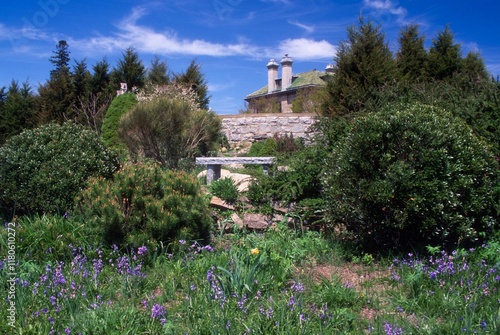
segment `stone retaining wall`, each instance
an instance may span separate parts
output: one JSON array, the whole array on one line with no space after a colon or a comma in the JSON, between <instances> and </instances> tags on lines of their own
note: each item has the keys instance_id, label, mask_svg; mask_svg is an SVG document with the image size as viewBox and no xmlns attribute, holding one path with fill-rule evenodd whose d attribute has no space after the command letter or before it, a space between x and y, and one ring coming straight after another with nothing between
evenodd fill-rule
<instances>
[{"instance_id":1,"label":"stone retaining wall","mask_svg":"<svg viewBox=\"0 0 500 335\"><path fill-rule=\"evenodd\" d=\"M272 137L276 134L284 135L285 134L293 134L294 138L307 138L310 131L310 127L315 121L315 114L302 114L251 114L221 115L223 131L231 145L240 142L250 142L267 138Z\"/></svg>"}]
</instances>

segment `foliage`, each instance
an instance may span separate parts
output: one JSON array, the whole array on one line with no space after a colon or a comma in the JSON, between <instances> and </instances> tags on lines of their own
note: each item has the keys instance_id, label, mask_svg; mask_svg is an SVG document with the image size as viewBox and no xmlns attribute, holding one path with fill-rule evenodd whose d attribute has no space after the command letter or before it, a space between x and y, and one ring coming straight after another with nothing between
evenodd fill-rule
<instances>
[{"instance_id":1,"label":"foliage","mask_svg":"<svg viewBox=\"0 0 500 335\"><path fill-rule=\"evenodd\" d=\"M227 178L222 178L212 182L209 186L210 193L215 196L220 198L225 201L229 203L234 203L238 199L239 195L238 190L233 181L230 177L225 177Z\"/></svg>"},{"instance_id":2,"label":"foliage","mask_svg":"<svg viewBox=\"0 0 500 335\"><path fill-rule=\"evenodd\" d=\"M138 53L133 47L129 47L124 51L122 53L122 59L119 60L117 66L113 72L113 78L115 86L119 87L120 83L127 83L127 92L133 92L140 89L144 86L145 82L145 74L146 72L143 64L139 57Z\"/></svg>"},{"instance_id":3,"label":"foliage","mask_svg":"<svg viewBox=\"0 0 500 335\"><path fill-rule=\"evenodd\" d=\"M267 96L263 97L253 98L251 105L248 104L246 109L240 112L244 113L281 113L281 105L277 97L268 97ZM296 104L296 106L300 106L301 104L299 100Z\"/></svg>"},{"instance_id":4,"label":"foliage","mask_svg":"<svg viewBox=\"0 0 500 335\"><path fill-rule=\"evenodd\" d=\"M189 89L196 93L196 103L198 104L198 108L206 110L209 110L210 95L209 97L208 93L208 85L205 76L201 71L201 65L197 63L193 59L187 69L183 72L174 75L174 83L179 84L185 88Z\"/></svg>"},{"instance_id":5,"label":"foliage","mask_svg":"<svg viewBox=\"0 0 500 335\"><path fill-rule=\"evenodd\" d=\"M20 134L9 139L0 150L0 188L3 192L0 196L0 205L4 213L12 214L65 212L71 208L76 194L86 187L87 179L93 176L109 177L119 168L119 162L116 156L107 150L102 142L95 133L75 124L69 122L62 125L51 124L30 130L26 130Z\"/></svg>"},{"instance_id":6,"label":"foliage","mask_svg":"<svg viewBox=\"0 0 500 335\"><path fill-rule=\"evenodd\" d=\"M151 62L151 66L149 70L148 68L147 75L147 81L151 84L157 86L167 85L170 80L168 72L168 68L166 63L162 61L158 55L155 55Z\"/></svg>"},{"instance_id":7,"label":"foliage","mask_svg":"<svg viewBox=\"0 0 500 335\"><path fill-rule=\"evenodd\" d=\"M102 137L104 141L108 147L119 148L123 145L118 135L118 131L120 120L132 107L136 105L137 101L136 96L132 93L125 93L114 98L111 104L106 112L104 120L102 126Z\"/></svg>"},{"instance_id":8,"label":"foliage","mask_svg":"<svg viewBox=\"0 0 500 335\"><path fill-rule=\"evenodd\" d=\"M36 98L33 94L32 89L26 81L20 86L18 82L13 80L7 90L5 98L0 98L0 145L3 145L7 139L18 134L23 130L32 128L36 126L35 107Z\"/></svg>"},{"instance_id":9,"label":"foliage","mask_svg":"<svg viewBox=\"0 0 500 335\"><path fill-rule=\"evenodd\" d=\"M396 61L397 69L402 78L402 79L412 81L421 80L425 79L427 75L426 71L427 67L427 52L424 46L425 38L419 34L419 25L411 24L400 31L399 42L399 50L396 57Z\"/></svg>"},{"instance_id":10,"label":"foliage","mask_svg":"<svg viewBox=\"0 0 500 335\"><path fill-rule=\"evenodd\" d=\"M277 146L276 151L283 156L287 157L303 148L304 148L304 139L302 138L295 139L292 133L288 134L286 133L282 135L276 133L273 137L275 141Z\"/></svg>"},{"instance_id":11,"label":"foliage","mask_svg":"<svg viewBox=\"0 0 500 335\"><path fill-rule=\"evenodd\" d=\"M457 250L451 253L440 253L428 258L411 254L388 261L389 269L374 262L370 267L348 263L339 263L338 250L318 233L292 231L281 223L264 233L226 235L206 246L183 240L173 241L171 254L159 253L156 249L143 246L128 249L126 253L100 246L94 235L88 235L84 246L67 245L59 250L70 258L58 259L51 253L47 259L32 258L24 251L17 254L16 275L8 273L10 264L6 256L0 259L0 295L6 297L0 301L0 319L9 321L0 323L0 332L8 334L47 334L51 332L65 334L110 334L130 332L136 334L301 334L441 334L496 334L499 330L498 301L498 243L488 244L472 250ZM6 251L9 229L0 229L0 255L7 255ZM10 302L15 302L15 323L9 324ZM43 218L45 224L62 225L65 219ZM16 280L15 301L11 295L10 280ZM22 230L35 221L21 221L22 227L8 227ZM71 221L71 225L78 226L78 221ZM42 241L47 235L40 231ZM60 226L61 232L66 233L67 229ZM35 234L35 226L30 230Z\"/></svg>"},{"instance_id":12,"label":"foliage","mask_svg":"<svg viewBox=\"0 0 500 335\"><path fill-rule=\"evenodd\" d=\"M268 138L263 141L259 141L253 142L247 154L247 156L252 157L260 157L275 156L277 153L277 144L275 139L273 138Z\"/></svg>"},{"instance_id":13,"label":"foliage","mask_svg":"<svg viewBox=\"0 0 500 335\"><path fill-rule=\"evenodd\" d=\"M119 133L121 138L134 158L143 157L151 158L168 168L178 168L181 160L186 158L190 159L197 155L205 155L211 150L217 139L221 126L220 120L215 113L196 108L192 108L192 104L181 97L171 97L163 95L158 98L140 103L121 119Z\"/></svg>"},{"instance_id":14,"label":"foliage","mask_svg":"<svg viewBox=\"0 0 500 335\"><path fill-rule=\"evenodd\" d=\"M320 109L323 96L325 93L323 88L305 88L297 92L296 98L292 102L292 109L293 113L311 113L320 114ZM276 106L280 106L280 104L275 104Z\"/></svg>"},{"instance_id":15,"label":"foliage","mask_svg":"<svg viewBox=\"0 0 500 335\"><path fill-rule=\"evenodd\" d=\"M69 212L64 215L46 215L30 217L24 216L17 219L16 226L17 239L22 242L17 245L16 252L18 256L25 257L35 262L60 261L69 261L73 258L71 251L68 247L68 245L78 246L83 249L88 250L102 242L97 239L97 229ZM89 236L93 237L91 240Z\"/></svg>"},{"instance_id":16,"label":"foliage","mask_svg":"<svg viewBox=\"0 0 500 335\"><path fill-rule=\"evenodd\" d=\"M476 241L492 233L498 223L499 185L499 173L498 166L486 144L473 135L469 127L443 110L419 104L394 106L382 112L372 114L356 120L349 135L334 148L325 177L325 192L328 202L329 216L333 223L346 228L354 240L367 250L399 250L414 247L418 248L428 244L452 246L462 243Z\"/></svg>"},{"instance_id":17,"label":"foliage","mask_svg":"<svg viewBox=\"0 0 500 335\"><path fill-rule=\"evenodd\" d=\"M114 243L122 247L146 245L151 246L166 245L177 239L198 239L205 242L209 240L211 221L207 206L200 190L200 185L196 178L183 172L165 171L159 165L143 164L126 165L126 167L114 174L112 179L95 178L90 181L90 186L78 198L78 211L90 221L95 223L99 228L104 240L110 245Z\"/></svg>"},{"instance_id":18,"label":"foliage","mask_svg":"<svg viewBox=\"0 0 500 335\"><path fill-rule=\"evenodd\" d=\"M323 204L321 200L321 177L327 153L326 147L319 145L312 145L295 152L287 161L287 169L274 169L270 172L270 176L262 175L258 175L255 181L250 184L247 195L252 204L259 206L269 206L271 202L283 202L287 205L294 203L298 203L297 210L297 214L308 223L312 223L321 220Z\"/></svg>"},{"instance_id":19,"label":"foliage","mask_svg":"<svg viewBox=\"0 0 500 335\"><path fill-rule=\"evenodd\" d=\"M441 80L450 78L461 69L461 52L459 44L454 43L454 36L449 26L446 26L444 30L438 33L438 36L432 41L432 45L429 50L429 67L428 72L434 79Z\"/></svg>"},{"instance_id":20,"label":"foliage","mask_svg":"<svg viewBox=\"0 0 500 335\"><path fill-rule=\"evenodd\" d=\"M405 315L415 315L417 321L422 316L430 320L454 320L450 322L433 322L430 326L420 322L413 327L423 330L432 329L433 333L446 334L468 333L473 334L491 334L498 330L498 316L497 309L492 309L492 303L498 302L498 263L487 262L482 256L498 250L498 245L483 245L476 250L472 249L468 250L459 249L450 253L442 252L427 259L423 259L412 254L394 260L390 267L391 273L391 283L393 287L399 287L399 293L394 295L394 302L398 307L399 312Z\"/></svg>"},{"instance_id":21,"label":"foliage","mask_svg":"<svg viewBox=\"0 0 500 335\"><path fill-rule=\"evenodd\" d=\"M337 53L333 79L328 82L326 90L326 95L322 109L322 114L326 116L343 115L354 112L359 112L364 109L366 101L373 97L380 88L393 80L395 71L395 64L390 50L385 41L385 36L380 27L370 21L366 22L364 18L360 17L358 26L352 26L347 29L348 39L341 43Z\"/></svg>"}]
</instances>

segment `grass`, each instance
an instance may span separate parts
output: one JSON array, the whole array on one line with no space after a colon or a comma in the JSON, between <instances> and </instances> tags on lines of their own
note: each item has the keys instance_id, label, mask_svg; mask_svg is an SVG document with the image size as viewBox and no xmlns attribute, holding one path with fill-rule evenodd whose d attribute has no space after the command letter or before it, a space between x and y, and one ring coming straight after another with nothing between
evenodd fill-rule
<instances>
[{"instance_id":1,"label":"grass","mask_svg":"<svg viewBox=\"0 0 500 335\"><path fill-rule=\"evenodd\" d=\"M239 232L216 237L211 245L203 246L194 242L176 241L168 254L142 247L124 252L103 247L84 234L78 235L81 224L76 218L43 217L34 219L21 219L17 226L16 257L15 328L6 323L10 300L2 299L0 303L0 333L17 334L498 334L500 327L500 244L494 243L469 250L457 250L451 254L434 249L430 256L406 255L393 260L378 261L369 255L363 255L353 262L346 262L342 248L315 232L293 232L282 223L263 234ZM8 283L7 258L2 256L0 283ZM2 229L1 255L7 255L7 229ZM5 284L0 287L0 296L8 297L9 286ZM53 245L61 240L62 244L55 254Z\"/></svg>"}]
</instances>

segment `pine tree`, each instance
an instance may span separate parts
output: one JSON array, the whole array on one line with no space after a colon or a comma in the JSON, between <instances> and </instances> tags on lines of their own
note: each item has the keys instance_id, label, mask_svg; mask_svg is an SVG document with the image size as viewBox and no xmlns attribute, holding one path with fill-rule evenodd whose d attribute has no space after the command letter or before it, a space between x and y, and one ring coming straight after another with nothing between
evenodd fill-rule
<instances>
[{"instance_id":1,"label":"pine tree","mask_svg":"<svg viewBox=\"0 0 500 335\"><path fill-rule=\"evenodd\" d=\"M438 80L450 79L455 74L461 70L461 51L460 44L454 43L454 35L448 25L442 32L439 32L437 38L435 38L429 51L429 56L428 71L431 77Z\"/></svg>"},{"instance_id":2,"label":"pine tree","mask_svg":"<svg viewBox=\"0 0 500 335\"><path fill-rule=\"evenodd\" d=\"M39 87L40 106L39 123L44 124L54 121L60 123L73 118L73 109L74 97L72 85L71 74L69 67L69 47L66 41L61 40L56 47L54 54L49 60L55 67L50 73L50 79L43 85Z\"/></svg>"},{"instance_id":3,"label":"pine tree","mask_svg":"<svg viewBox=\"0 0 500 335\"><path fill-rule=\"evenodd\" d=\"M144 86L145 82L145 70L144 66L139 58L139 55L133 47L128 47L122 54L122 59L118 61L118 66L114 72L113 79L116 80L115 84L118 88L120 83L127 83L127 91L131 92L136 89L140 89Z\"/></svg>"},{"instance_id":4,"label":"pine tree","mask_svg":"<svg viewBox=\"0 0 500 335\"><path fill-rule=\"evenodd\" d=\"M208 85L204 75L201 71L201 66L197 64L195 60L192 60L186 71L175 75L174 81L187 87L194 90L196 92L197 96L196 102L198 103L200 108L207 110L209 109L210 96L208 94Z\"/></svg>"},{"instance_id":5,"label":"pine tree","mask_svg":"<svg viewBox=\"0 0 500 335\"><path fill-rule=\"evenodd\" d=\"M70 56L69 47L68 43L64 40L60 40L57 45L55 51L52 51L54 55L50 57L49 61L53 64L55 68L50 73L51 78L58 74L62 71L69 72L69 66Z\"/></svg>"},{"instance_id":6,"label":"pine tree","mask_svg":"<svg viewBox=\"0 0 500 335\"><path fill-rule=\"evenodd\" d=\"M100 135L103 121L105 116L105 112L108 108L115 94L115 90L110 82L109 65L105 58L93 65L93 75L87 70L85 76L87 83L87 88L84 95L77 96L76 106L78 107L75 111L77 114L77 122L88 127Z\"/></svg>"},{"instance_id":7,"label":"pine tree","mask_svg":"<svg viewBox=\"0 0 500 335\"><path fill-rule=\"evenodd\" d=\"M21 87L18 82L13 79L5 95L4 101L0 109L0 144L3 144L9 138L18 134L25 129L31 128L35 126L34 117L35 110L34 107L34 97L32 93L32 90L28 82L24 82Z\"/></svg>"},{"instance_id":8,"label":"pine tree","mask_svg":"<svg viewBox=\"0 0 500 335\"><path fill-rule=\"evenodd\" d=\"M487 80L490 76L485 65L484 61L478 52L469 52L466 57L462 60L461 69L461 74L467 78L472 82L478 82L483 80Z\"/></svg>"},{"instance_id":9,"label":"pine tree","mask_svg":"<svg viewBox=\"0 0 500 335\"><path fill-rule=\"evenodd\" d=\"M170 80L168 73L168 68L166 63L160 60L159 56L156 54L151 62L151 67L148 71L148 80L152 85L159 86L167 85Z\"/></svg>"},{"instance_id":10,"label":"pine tree","mask_svg":"<svg viewBox=\"0 0 500 335\"><path fill-rule=\"evenodd\" d=\"M92 77L90 81L90 89L93 94L97 94L99 92L109 91L113 91L112 87L110 87L110 72L109 74L110 65L105 58L98 62L92 67L93 71Z\"/></svg>"},{"instance_id":11,"label":"pine tree","mask_svg":"<svg viewBox=\"0 0 500 335\"><path fill-rule=\"evenodd\" d=\"M400 47L396 57L397 68L401 77L410 81L422 80L426 77L427 57L427 53L424 46L425 37L419 35L419 25L409 25L400 32L399 41Z\"/></svg>"},{"instance_id":12,"label":"pine tree","mask_svg":"<svg viewBox=\"0 0 500 335\"><path fill-rule=\"evenodd\" d=\"M72 82L73 92L75 96L76 100L86 96L90 89L91 74L87 69L86 59L83 59L81 62L75 61L75 64L73 68L72 78Z\"/></svg>"},{"instance_id":13,"label":"pine tree","mask_svg":"<svg viewBox=\"0 0 500 335\"><path fill-rule=\"evenodd\" d=\"M327 115L343 115L354 112L359 112L363 110L368 100L374 98L379 90L387 83L393 80L395 72L395 64L390 50L385 41L385 36L380 27L375 25L370 21L366 22L361 16L358 26L352 26L347 29L347 40L341 43L335 59L336 63L333 79L327 85L327 97L322 107L322 114Z\"/></svg>"}]
</instances>

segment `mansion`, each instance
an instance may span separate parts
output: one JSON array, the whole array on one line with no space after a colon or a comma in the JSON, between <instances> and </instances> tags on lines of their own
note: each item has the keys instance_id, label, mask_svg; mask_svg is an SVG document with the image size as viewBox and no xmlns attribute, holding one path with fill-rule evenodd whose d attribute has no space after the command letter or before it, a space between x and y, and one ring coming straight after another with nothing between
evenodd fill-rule
<instances>
[{"instance_id":1,"label":"mansion","mask_svg":"<svg viewBox=\"0 0 500 335\"><path fill-rule=\"evenodd\" d=\"M333 74L333 65L329 63L324 72L315 70L296 74L292 72L293 59L286 54L281 60L282 72L281 78L278 75L279 64L272 58L267 65L268 72L267 85L256 91L246 96L245 100L248 104L248 111L251 113L288 113L297 112L304 113L311 112L310 108L314 102L312 98L318 89L326 86L328 80ZM292 103L296 101L295 105ZM300 101L300 104L296 103Z\"/></svg>"}]
</instances>

